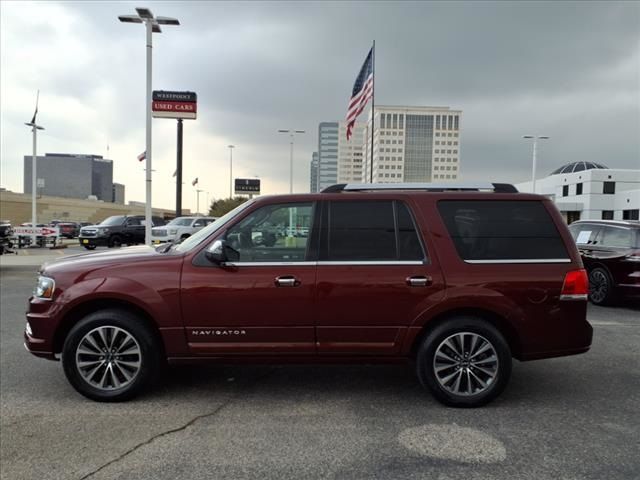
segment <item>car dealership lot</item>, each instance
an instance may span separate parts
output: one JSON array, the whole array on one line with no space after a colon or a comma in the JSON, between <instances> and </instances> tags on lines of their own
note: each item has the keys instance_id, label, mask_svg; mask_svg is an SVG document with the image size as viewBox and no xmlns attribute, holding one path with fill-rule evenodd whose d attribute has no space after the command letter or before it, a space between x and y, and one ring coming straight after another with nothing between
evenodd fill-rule
<instances>
[{"instance_id":1,"label":"car dealership lot","mask_svg":"<svg viewBox=\"0 0 640 480\"><path fill-rule=\"evenodd\" d=\"M171 369L159 388L133 401L120 404L98 404L79 396L66 381L59 363L34 358L22 348L25 303L35 281L35 267L4 267L0 272L0 392L1 404L0 445L2 478L94 479L303 478L367 478L502 479L520 478L611 479L636 478L640 467L640 414L640 307L589 308L589 320L595 326L593 347L587 354L528 363L515 362L512 380L503 395L486 407L469 411L443 407L421 388L411 368L404 366L275 366L184 367Z\"/></svg>"}]
</instances>

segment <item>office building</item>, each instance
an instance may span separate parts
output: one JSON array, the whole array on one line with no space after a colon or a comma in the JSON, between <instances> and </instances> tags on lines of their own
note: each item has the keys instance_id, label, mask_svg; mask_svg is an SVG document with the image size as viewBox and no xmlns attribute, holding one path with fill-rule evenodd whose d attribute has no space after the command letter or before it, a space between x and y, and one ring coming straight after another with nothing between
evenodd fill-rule
<instances>
[{"instance_id":1,"label":"office building","mask_svg":"<svg viewBox=\"0 0 640 480\"><path fill-rule=\"evenodd\" d=\"M339 122L323 122L319 124L318 133L318 178L317 189L320 191L329 186L337 183L338 161L338 146Z\"/></svg>"},{"instance_id":2,"label":"office building","mask_svg":"<svg viewBox=\"0 0 640 480\"><path fill-rule=\"evenodd\" d=\"M125 202L125 185L118 183L113 183L113 189L112 202L115 203L120 204L124 204Z\"/></svg>"},{"instance_id":3,"label":"office building","mask_svg":"<svg viewBox=\"0 0 640 480\"><path fill-rule=\"evenodd\" d=\"M640 216L640 169L613 169L598 163L579 161L559 167L544 178L536 180L535 193L547 196L553 200L556 206L568 223L581 219L630 220L638 220ZM532 181L520 183L515 185L520 192L532 192Z\"/></svg>"},{"instance_id":4,"label":"office building","mask_svg":"<svg viewBox=\"0 0 640 480\"><path fill-rule=\"evenodd\" d=\"M318 190L318 152L312 152L312 159L310 165L310 192L315 194Z\"/></svg>"},{"instance_id":5,"label":"office building","mask_svg":"<svg viewBox=\"0 0 640 480\"><path fill-rule=\"evenodd\" d=\"M348 141L346 137L347 122L339 122L338 153L338 166L337 183L361 183L363 174L363 148L365 123L356 122L352 130L352 135Z\"/></svg>"},{"instance_id":6,"label":"office building","mask_svg":"<svg viewBox=\"0 0 640 480\"><path fill-rule=\"evenodd\" d=\"M113 196L113 161L97 155L46 153L45 156L37 156L36 175L39 180L38 193L40 195L84 199L94 195L99 201L112 202ZM32 194L32 155L24 155L24 193Z\"/></svg>"},{"instance_id":7,"label":"office building","mask_svg":"<svg viewBox=\"0 0 640 480\"><path fill-rule=\"evenodd\" d=\"M385 183L408 182L443 182L459 180L460 170L461 110L452 110L447 107L376 106L373 136L373 175L371 175L371 112L365 127L363 150L363 182Z\"/></svg>"}]
</instances>

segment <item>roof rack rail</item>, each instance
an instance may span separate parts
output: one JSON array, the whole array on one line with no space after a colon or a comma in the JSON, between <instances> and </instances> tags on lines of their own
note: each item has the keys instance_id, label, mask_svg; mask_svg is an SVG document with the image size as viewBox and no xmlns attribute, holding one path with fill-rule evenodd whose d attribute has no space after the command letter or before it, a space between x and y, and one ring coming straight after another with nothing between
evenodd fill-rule
<instances>
[{"instance_id":1,"label":"roof rack rail","mask_svg":"<svg viewBox=\"0 0 640 480\"><path fill-rule=\"evenodd\" d=\"M512 184L500 183L483 183L453 184L417 183L383 183L379 184L336 184L323 189L320 193L337 193L349 191L373 191L396 190L413 190L437 192L450 191L481 191L485 190L492 191L496 193L518 193L518 191Z\"/></svg>"}]
</instances>

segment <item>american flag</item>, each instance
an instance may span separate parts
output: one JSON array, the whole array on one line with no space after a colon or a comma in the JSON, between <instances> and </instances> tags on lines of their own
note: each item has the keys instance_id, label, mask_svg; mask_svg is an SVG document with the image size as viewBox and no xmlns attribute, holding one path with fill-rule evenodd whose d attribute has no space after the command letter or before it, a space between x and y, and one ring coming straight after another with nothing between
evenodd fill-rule
<instances>
[{"instance_id":1,"label":"american flag","mask_svg":"<svg viewBox=\"0 0 640 480\"><path fill-rule=\"evenodd\" d=\"M198 184L198 177L196 177L192 182L192 186L194 186Z\"/></svg>"},{"instance_id":2,"label":"american flag","mask_svg":"<svg viewBox=\"0 0 640 480\"><path fill-rule=\"evenodd\" d=\"M137 159L140 161L142 161L146 159L146 151L143 152L137 156Z\"/></svg>"},{"instance_id":3,"label":"american flag","mask_svg":"<svg viewBox=\"0 0 640 480\"><path fill-rule=\"evenodd\" d=\"M352 95L348 105L347 118L347 129L346 136L349 141L356 119L364 109L369 99L372 98L374 85L373 64L373 47L368 54L365 61L360 70L353 87L352 91Z\"/></svg>"}]
</instances>

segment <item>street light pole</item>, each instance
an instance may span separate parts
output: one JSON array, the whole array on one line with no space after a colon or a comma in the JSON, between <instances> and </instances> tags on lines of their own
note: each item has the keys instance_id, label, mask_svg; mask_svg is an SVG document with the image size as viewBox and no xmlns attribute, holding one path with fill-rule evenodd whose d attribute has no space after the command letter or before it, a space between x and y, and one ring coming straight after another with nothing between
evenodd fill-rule
<instances>
[{"instance_id":1,"label":"street light pole","mask_svg":"<svg viewBox=\"0 0 640 480\"><path fill-rule=\"evenodd\" d=\"M293 158L294 140L295 134L304 134L306 130L299 130L289 129L291 130L280 129L277 133L285 133L290 134L290 189L289 193L292 194L293 192Z\"/></svg>"},{"instance_id":2,"label":"street light pole","mask_svg":"<svg viewBox=\"0 0 640 480\"><path fill-rule=\"evenodd\" d=\"M543 139L545 140L551 137L547 136L523 135L523 139L533 139L532 167L532 192L535 193L536 191L536 175L537 153L537 139Z\"/></svg>"},{"instance_id":3,"label":"street light pole","mask_svg":"<svg viewBox=\"0 0 640 480\"><path fill-rule=\"evenodd\" d=\"M228 145L229 150L230 154L230 191L229 198L233 198L233 158L232 154L233 150L235 147L235 145Z\"/></svg>"},{"instance_id":4,"label":"street light pole","mask_svg":"<svg viewBox=\"0 0 640 480\"><path fill-rule=\"evenodd\" d=\"M136 8L137 15L122 15L118 17L121 22L130 23L144 23L146 28L146 148L145 152L146 160L146 189L145 222L145 243L151 246L152 212L152 33L161 33L160 25L179 25L179 20L167 17L154 17L151 11L146 8Z\"/></svg>"}]
</instances>

